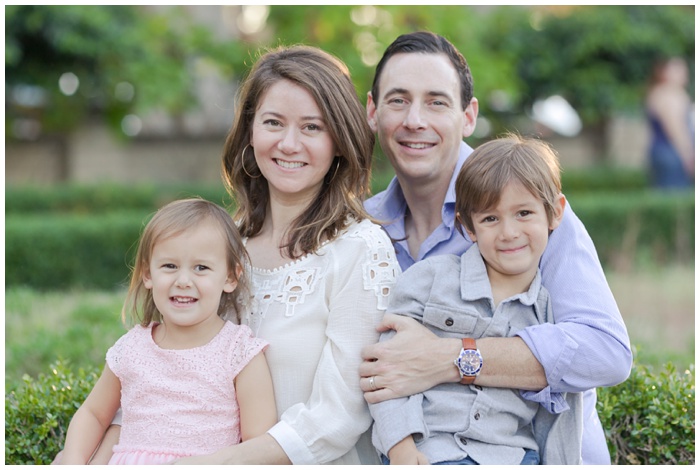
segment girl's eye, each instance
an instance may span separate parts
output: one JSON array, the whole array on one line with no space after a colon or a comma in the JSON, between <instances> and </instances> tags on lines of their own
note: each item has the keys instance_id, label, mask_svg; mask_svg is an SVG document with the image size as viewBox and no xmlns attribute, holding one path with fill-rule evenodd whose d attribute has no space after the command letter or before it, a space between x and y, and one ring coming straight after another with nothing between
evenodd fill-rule
<instances>
[{"instance_id":1,"label":"girl's eye","mask_svg":"<svg viewBox=\"0 0 700 470\"><path fill-rule=\"evenodd\" d=\"M167 263L162 266L165 269L176 269L176 265L175 265L171 263Z\"/></svg>"},{"instance_id":2,"label":"girl's eye","mask_svg":"<svg viewBox=\"0 0 700 470\"><path fill-rule=\"evenodd\" d=\"M495 216L487 216L482 219L483 224L484 223L488 223L493 222L497 219L496 218Z\"/></svg>"},{"instance_id":3,"label":"girl's eye","mask_svg":"<svg viewBox=\"0 0 700 470\"><path fill-rule=\"evenodd\" d=\"M533 213L532 212L532 211L527 210L523 210L519 212L519 216L521 217L525 217Z\"/></svg>"},{"instance_id":4,"label":"girl's eye","mask_svg":"<svg viewBox=\"0 0 700 470\"><path fill-rule=\"evenodd\" d=\"M207 266L203 265L198 265L195 267L195 271L197 272L201 272L205 271L209 269Z\"/></svg>"}]
</instances>

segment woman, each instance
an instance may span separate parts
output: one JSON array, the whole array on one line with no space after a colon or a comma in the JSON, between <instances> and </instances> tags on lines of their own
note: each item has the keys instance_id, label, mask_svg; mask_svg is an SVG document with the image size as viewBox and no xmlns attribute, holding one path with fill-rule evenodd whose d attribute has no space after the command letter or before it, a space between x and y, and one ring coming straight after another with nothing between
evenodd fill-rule
<instances>
[{"instance_id":1,"label":"woman","mask_svg":"<svg viewBox=\"0 0 700 470\"><path fill-rule=\"evenodd\" d=\"M653 186L661 188L682 188L691 187L694 183L694 130L692 115L692 103L686 88L688 81L688 69L684 60L678 56L657 61L654 69L650 86L645 103L652 134L649 155Z\"/></svg>"},{"instance_id":2,"label":"woman","mask_svg":"<svg viewBox=\"0 0 700 470\"><path fill-rule=\"evenodd\" d=\"M272 375L280 421L266 434L222 450L210 456L183 460L177 463L294 464L340 464L379 463L366 433L372 421L360 387L358 370L362 347L378 341L377 325L385 309L389 291L400 272L390 240L380 227L371 222L363 207L363 199L369 188L370 168L374 139L345 65L336 58L316 48L297 46L270 51L259 59L242 87L234 124L225 144L223 163L224 181L238 204L234 217L244 237L251 261L255 301L243 319L256 335L270 343L266 355Z\"/></svg>"}]
</instances>

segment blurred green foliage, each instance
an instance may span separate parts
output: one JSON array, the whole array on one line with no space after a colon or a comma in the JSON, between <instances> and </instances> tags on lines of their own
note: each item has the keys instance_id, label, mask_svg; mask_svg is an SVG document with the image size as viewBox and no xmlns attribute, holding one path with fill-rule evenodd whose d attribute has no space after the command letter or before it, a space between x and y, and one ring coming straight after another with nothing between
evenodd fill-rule
<instances>
[{"instance_id":1,"label":"blurred green foliage","mask_svg":"<svg viewBox=\"0 0 700 470\"><path fill-rule=\"evenodd\" d=\"M398 35L417 30L431 30L448 38L466 56L473 73L481 113L494 122L494 135L518 124L512 118L520 116L534 100L558 93L566 97L581 114L586 123L597 123L613 113L639 107L653 59L660 54L685 56L694 71L694 5L636 6L606 5L568 6L315 5L311 6L274 5L270 7L264 31L237 39L220 39L204 24L195 20L190 7L10 5L5 8L6 41L5 45L6 83L10 96L24 85L40 87L47 95L47 103L39 109L8 108L6 130L14 119L29 114L39 117L48 131L67 131L96 113L107 117L115 127L128 112L162 109L175 116L196 103L192 93L198 64L203 60L218 67L224 77L234 83L241 79L261 49L282 44L305 43L321 47L343 59L349 66L362 101L369 90L376 63L384 50ZM64 97L56 86L60 74L71 70L82 79L79 94ZM133 83L136 95L132 101L119 101L113 90L121 82Z\"/></svg>"},{"instance_id":2,"label":"blurred green foliage","mask_svg":"<svg viewBox=\"0 0 700 470\"><path fill-rule=\"evenodd\" d=\"M605 431L613 465L674 465L678 464L695 465L695 373L693 363L684 372L678 373L673 365L667 364L664 370L653 374L646 366L638 365L633 366L629 379L616 387L598 389L598 401L597 408L601 422Z\"/></svg>"}]
</instances>

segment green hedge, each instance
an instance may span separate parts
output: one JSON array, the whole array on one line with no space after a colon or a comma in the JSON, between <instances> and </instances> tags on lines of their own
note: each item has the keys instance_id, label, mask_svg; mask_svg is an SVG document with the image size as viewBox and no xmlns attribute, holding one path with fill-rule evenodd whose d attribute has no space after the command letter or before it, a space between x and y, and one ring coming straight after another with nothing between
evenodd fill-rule
<instances>
[{"instance_id":1,"label":"green hedge","mask_svg":"<svg viewBox=\"0 0 700 470\"><path fill-rule=\"evenodd\" d=\"M695 234L695 198L694 191L668 192L646 190L635 192L607 192L569 195L568 199L574 211L581 220L593 240L603 265L627 268L641 257L645 257L655 264L664 264L670 262L686 262L694 260Z\"/></svg>"},{"instance_id":2,"label":"green hedge","mask_svg":"<svg viewBox=\"0 0 700 470\"><path fill-rule=\"evenodd\" d=\"M6 270L6 286L28 286L40 289L58 289L70 287L99 288L112 288L120 285L126 281L140 231L154 208L138 210L83 214L77 213L21 214L11 213L6 216L5 242ZM695 201L693 192L669 194L649 191L634 193L604 193L588 195L579 194L570 198L571 205L590 233L604 266L628 267L642 256L656 263L693 260L694 254L694 219Z\"/></svg>"},{"instance_id":3,"label":"green hedge","mask_svg":"<svg viewBox=\"0 0 700 470\"><path fill-rule=\"evenodd\" d=\"M598 389L598 411L606 434L613 464L695 464L695 382L694 365L680 375L670 365L658 375L643 366L634 366L629 380L615 387ZM52 366L49 374L41 374L35 379L25 376L22 384L5 395L5 465L50 463L63 444L70 419L91 389L99 373L98 369L72 371L66 364L59 362Z\"/></svg>"},{"instance_id":4,"label":"green hedge","mask_svg":"<svg viewBox=\"0 0 700 470\"><path fill-rule=\"evenodd\" d=\"M172 200L194 196L198 196L224 206L230 204L231 200L222 185L188 185L166 186L143 185L127 186L110 183L102 185L61 185L44 187L26 186L5 188L5 215L13 215L37 213L60 213L101 214L112 211L137 210L148 212L154 211Z\"/></svg>"},{"instance_id":5,"label":"green hedge","mask_svg":"<svg viewBox=\"0 0 700 470\"><path fill-rule=\"evenodd\" d=\"M5 222L5 276L6 286L29 286L41 289L62 289L71 287L104 288L112 289L126 283L139 236L148 214L141 212L114 212L103 215L62 214L56 215L7 216Z\"/></svg>"},{"instance_id":6,"label":"green hedge","mask_svg":"<svg viewBox=\"0 0 700 470\"><path fill-rule=\"evenodd\" d=\"M130 209L150 211L155 210L171 200L196 195L226 206L231 202L222 185L212 184L190 185L186 184L170 185L141 185L129 186L110 183L97 185L79 185L71 184L41 187L32 186L10 187L5 188L6 215L55 212L94 213ZM638 192L648 187L645 171L633 169L597 167L589 169L566 170L562 174L562 182L564 190L567 194L598 191L629 191ZM375 194L384 189L393 175L393 169L386 171L375 171L373 175L372 189Z\"/></svg>"}]
</instances>

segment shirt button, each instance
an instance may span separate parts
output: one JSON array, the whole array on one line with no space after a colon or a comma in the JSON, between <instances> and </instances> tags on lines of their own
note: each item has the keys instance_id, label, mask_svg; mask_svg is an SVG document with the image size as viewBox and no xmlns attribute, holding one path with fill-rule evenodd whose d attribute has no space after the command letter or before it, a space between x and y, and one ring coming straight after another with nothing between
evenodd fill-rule
<instances>
[{"instance_id":1,"label":"shirt button","mask_svg":"<svg viewBox=\"0 0 700 470\"><path fill-rule=\"evenodd\" d=\"M445 325L449 327L449 326L453 326L454 322L455 321L451 318L447 318L445 321Z\"/></svg>"},{"instance_id":2,"label":"shirt button","mask_svg":"<svg viewBox=\"0 0 700 470\"><path fill-rule=\"evenodd\" d=\"M460 442L464 445L467 445L468 442L466 438L460 438Z\"/></svg>"},{"instance_id":3,"label":"shirt button","mask_svg":"<svg viewBox=\"0 0 700 470\"><path fill-rule=\"evenodd\" d=\"M480 413L478 412L477 411L474 415L474 419L477 420L481 419L480 418Z\"/></svg>"}]
</instances>

